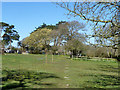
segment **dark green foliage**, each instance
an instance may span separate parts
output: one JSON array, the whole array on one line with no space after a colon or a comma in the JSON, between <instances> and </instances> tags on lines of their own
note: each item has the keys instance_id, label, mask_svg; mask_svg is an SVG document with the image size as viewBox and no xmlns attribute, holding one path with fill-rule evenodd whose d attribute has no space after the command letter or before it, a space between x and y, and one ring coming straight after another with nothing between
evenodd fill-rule
<instances>
[{"instance_id":1,"label":"dark green foliage","mask_svg":"<svg viewBox=\"0 0 120 90\"><path fill-rule=\"evenodd\" d=\"M66 23L66 21L60 21L55 25L50 24L52 25L48 25L44 23L33 31L33 32L30 33L32 33L36 31L39 29L47 28L48 29L52 29L52 30L57 28L58 26L59 25L63 23Z\"/></svg>"},{"instance_id":2,"label":"dark green foliage","mask_svg":"<svg viewBox=\"0 0 120 90\"><path fill-rule=\"evenodd\" d=\"M46 28L48 29L52 29L52 30L56 28L56 26L54 25L47 25Z\"/></svg>"},{"instance_id":3,"label":"dark green foliage","mask_svg":"<svg viewBox=\"0 0 120 90\"><path fill-rule=\"evenodd\" d=\"M48 29L52 29L52 30L56 28L56 26L54 25L46 25L44 22L42 25L37 28L32 32L29 34L31 34L39 29L47 28Z\"/></svg>"},{"instance_id":4,"label":"dark green foliage","mask_svg":"<svg viewBox=\"0 0 120 90\"><path fill-rule=\"evenodd\" d=\"M9 24L2 22L0 22L0 28L4 29L5 28L9 26Z\"/></svg>"},{"instance_id":5,"label":"dark green foliage","mask_svg":"<svg viewBox=\"0 0 120 90\"><path fill-rule=\"evenodd\" d=\"M59 21L56 25L56 27L57 29L60 24L64 24L68 22L65 21Z\"/></svg>"},{"instance_id":6,"label":"dark green foliage","mask_svg":"<svg viewBox=\"0 0 120 90\"><path fill-rule=\"evenodd\" d=\"M9 41L13 42L13 40L19 40L19 36L20 37L17 31L12 29L14 29L14 26L12 25L8 27L4 30L5 33L2 37L4 38L2 39L8 42L11 42Z\"/></svg>"},{"instance_id":7,"label":"dark green foliage","mask_svg":"<svg viewBox=\"0 0 120 90\"><path fill-rule=\"evenodd\" d=\"M13 41L14 40L19 40L20 37L17 31L15 30L14 25L10 25L6 23L2 22L0 22L0 28L2 28L2 30L4 33L2 37L3 38L2 43L5 45L9 45L10 43L10 46Z\"/></svg>"}]
</instances>

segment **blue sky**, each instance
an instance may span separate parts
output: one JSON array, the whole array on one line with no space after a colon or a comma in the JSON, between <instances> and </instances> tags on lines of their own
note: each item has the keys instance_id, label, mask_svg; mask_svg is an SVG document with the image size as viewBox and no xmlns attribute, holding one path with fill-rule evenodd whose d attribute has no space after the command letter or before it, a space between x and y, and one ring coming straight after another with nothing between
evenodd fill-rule
<instances>
[{"instance_id":1,"label":"blue sky","mask_svg":"<svg viewBox=\"0 0 120 90\"><path fill-rule=\"evenodd\" d=\"M20 36L20 40L21 40L26 37L30 35L29 34L36 28L34 27L37 27L44 23L49 24L55 24L60 21L63 20L68 21L77 20L75 19L80 20L76 18L70 18L69 20L67 15L64 15L68 12L66 10L60 7L56 6L57 5L50 2L3 2L2 5L2 21L7 23L11 25L15 25L15 28L18 32ZM17 42L14 41L12 45L15 46L17 46Z\"/></svg>"}]
</instances>

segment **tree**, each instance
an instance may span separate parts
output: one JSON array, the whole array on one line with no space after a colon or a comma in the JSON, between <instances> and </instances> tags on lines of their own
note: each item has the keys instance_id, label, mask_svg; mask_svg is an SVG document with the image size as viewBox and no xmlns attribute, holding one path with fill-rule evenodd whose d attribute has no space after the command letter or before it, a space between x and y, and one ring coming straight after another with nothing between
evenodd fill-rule
<instances>
[{"instance_id":1,"label":"tree","mask_svg":"<svg viewBox=\"0 0 120 90\"><path fill-rule=\"evenodd\" d=\"M83 48L83 43L84 43L86 38L84 36L81 32L85 29L85 24L81 23L80 23L77 21L70 21L72 22L68 22L67 27L68 28L66 42L67 40L66 46L64 47L68 48L66 49L72 52L72 56L73 55L75 56L79 54L79 52L81 52Z\"/></svg>"},{"instance_id":2,"label":"tree","mask_svg":"<svg viewBox=\"0 0 120 90\"><path fill-rule=\"evenodd\" d=\"M65 45L65 49L68 51L71 51L70 58L73 56L77 56L81 54L84 49L84 44L78 39L73 39L69 40Z\"/></svg>"},{"instance_id":3,"label":"tree","mask_svg":"<svg viewBox=\"0 0 120 90\"><path fill-rule=\"evenodd\" d=\"M63 46L63 43L66 37L68 29L67 27L67 23L65 21L61 21L56 24L56 28L53 29L51 35L53 46L52 48L54 55L56 51L58 51L59 48L62 44Z\"/></svg>"},{"instance_id":4,"label":"tree","mask_svg":"<svg viewBox=\"0 0 120 90\"><path fill-rule=\"evenodd\" d=\"M71 42L69 41L76 38L76 37L80 39L81 37L81 42L83 42L82 38L83 40L83 35L82 34L80 35L79 31L82 31L84 29L85 25L82 23L80 23L77 21L65 22L67 21L61 21L56 24L56 28L52 30L52 34L51 35L53 40L53 44L54 44L52 48L54 52L54 53L59 50L59 51L63 51L59 49L61 47L62 48L64 44L64 43L69 42Z\"/></svg>"},{"instance_id":5,"label":"tree","mask_svg":"<svg viewBox=\"0 0 120 90\"><path fill-rule=\"evenodd\" d=\"M85 20L92 24L94 33L92 34L94 35L86 35L89 37L94 37L95 39L98 38L102 38L102 40L112 38L116 38L120 37L120 29L119 31L120 25L118 16L119 10L120 12L120 7L119 2L77 2L77 1L73 3L66 2L56 3L56 4L65 9L68 11L68 15L73 15L75 17L77 16L84 20ZM113 47L113 48L117 47L117 50L120 42L120 40L117 40L116 43L112 44L113 45L107 44L101 44L96 42L94 45L100 45L106 47ZM112 33L113 34L109 34L109 31L105 33L104 32L104 31L107 26L110 26L109 29ZM101 30L97 29L101 27ZM96 33L97 32L99 33Z\"/></svg>"},{"instance_id":6,"label":"tree","mask_svg":"<svg viewBox=\"0 0 120 90\"><path fill-rule=\"evenodd\" d=\"M0 34L2 37L2 32L9 26L9 24L2 22L0 22ZM1 38L0 42L1 48L4 48L5 45L9 45L7 43L2 40L2 38Z\"/></svg>"},{"instance_id":7,"label":"tree","mask_svg":"<svg viewBox=\"0 0 120 90\"><path fill-rule=\"evenodd\" d=\"M118 24L118 18L117 16L119 9L120 6L118 2L79 2L77 1L73 3L72 4L68 2L67 3L65 2L59 3L55 3L65 9L68 10L70 16L71 15L78 16L84 20L92 21L95 22L99 23L100 22L104 23L104 25L108 23L112 23L112 25L119 27L120 27ZM107 11L109 12L106 12Z\"/></svg>"},{"instance_id":8,"label":"tree","mask_svg":"<svg viewBox=\"0 0 120 90\"><path fill-rule=\"evenodd\" d=\"M19 36L20 37L17 31L15 30L14 25L10 25L6 23L2 22L1 21L0 25L1 23L0 28L2 28L2 31L4 31L4 33L2 37L4 39L2 41L3 45L9 45L10 43L10 50L11 48L11 44L13 41L14 40L19 40Z\"/></svg>"},{"instance_id":9,"label":"tree","mask_svg":"<svg viewBox=\"0 0 120 90\"><path fill-rule=\"evenodd\" d=\"M83 39L83 35L79 33L81 33L81 31L84 31L85 30L85 24L79 22L78 21L72 21L67 23L67 28L68 28L68 31L67 31L67 42L68 40L72 40L72 39L77 37L77 38L81 38L82 41L84 41L85 38ZM83 39L83 40L82 39Z\"/></svg>"},{"instance_id":10,"label":"tree","mask_svg":"<svg viewBox=\"0 0 120 90\"><path fill-rule=\"evenodd\" d=\"M51 29L43 28L44 29L39 29L34 32L29 35L31 36L29 36L24 39L23 38L22 44L30 48L39 49L45 48L44 49L44 50L47 49L48 50L49 49L49 45L51 40L50 36L51 32Z\"/></svg>"}]
</instances>

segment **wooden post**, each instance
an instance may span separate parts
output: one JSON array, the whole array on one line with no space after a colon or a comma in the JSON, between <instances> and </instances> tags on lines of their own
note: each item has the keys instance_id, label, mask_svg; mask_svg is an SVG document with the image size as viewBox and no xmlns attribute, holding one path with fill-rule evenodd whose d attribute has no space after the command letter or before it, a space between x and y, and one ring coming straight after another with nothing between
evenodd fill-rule
<instances>
[{"instance_id":1,"label":"wooden post","mask_svg":"<svg viewBox=\"0 0 120 90\"><path fill-rule=\"evenodd\" d=\"M45 54L46 57L46 65L47 63L47 48L46 47L45 52L46 56Z\"/></svg>"},{"instance_id":2,"label":"wooden post","mask_svg":"<svg viewBox=\"0 0 120 90\"><path fill-rule=\"evenodd\" d=\"M53 62L53 53L52 55L52 64Z\"/></svg>"},{"instance_id":3,"label":"wooden post","mask_svg":"<svg viewBox=\"0 0 120 90\"><path fill-rule=\"evenodd\" d=\"M11 41L10 39L10 50L12 50Z\"/></svg>"},{"instance_id":4,"label":"wooden post","mask_svg":"<svg viewBox=\"0 0 120 90\"><path fill-rule=\"evenodd\" d=\"M46 65L47 63L47 53L46 55Z\"/></svg>"}]
</instances>

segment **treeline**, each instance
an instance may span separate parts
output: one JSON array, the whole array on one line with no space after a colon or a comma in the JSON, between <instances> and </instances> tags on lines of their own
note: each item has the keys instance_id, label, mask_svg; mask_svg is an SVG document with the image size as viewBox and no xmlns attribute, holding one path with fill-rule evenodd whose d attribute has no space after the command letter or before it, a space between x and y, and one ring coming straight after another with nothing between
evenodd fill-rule
<instances>
[{"instance_id":1,"label":"treeline","mask_svg":"<svg viewBox=\"0 0 120 90\"><path fill-rule=\"evenodd\" d=\"M102 46L104 45L99 44L99 42L94 42L97 43L98 43L98 45L92 44L88 42L89 40L89 35L84 34L86 31L86 25L77 21L71 21L69 22L65 21L61 21L54 25L48 25L44 23L40 26L36 28L34 28L36 29L29 34L31 35L27 37L20 41L19 42L19 37L20 37L17 31L15 30L14 25L10 25L6 23L2 22L0 24L1 29L4 33L2 36L1 45L1 49L4 50L6 46L10 46L7 48L16 52L19 50L22 52L26 52L26 51L33 54L54 54L54 55L59 54L66 55L70 55L70 57L88 56L91 57L116 57L118 52L117 48ZM11 44L14 40L18 40L18 46L21 46L18 48L16 48L11 45ZM108 45L110 42L109 40ZM107 43L106 41L105 45ZM111 42L113 42L112 40Z\"/></svg>"},{"instance_id":2,"label":"treeline","mask_svg":"<svg viewBox=\"0 0 120 90\"><path fill-rule=\"evenodd\" d=\"M33 31L33 32L30 33L30 36L27 37L22 40L23 41L18 42L18 44L21 48L21 50L25 52L26 51L33 54L44 54L42 53L51 54L58 54L69 55L75 57L81 56L98 57L115 57L117 52L117 50L109 47L98 46L94 46L87 43L88 42L88 38L87 37L84 33L85 30L86 32L86 25L77 21L72 21L68 22L64 21L60 21L55 25L47 25L44 23Z\"/></svg>"}]
</instances>

